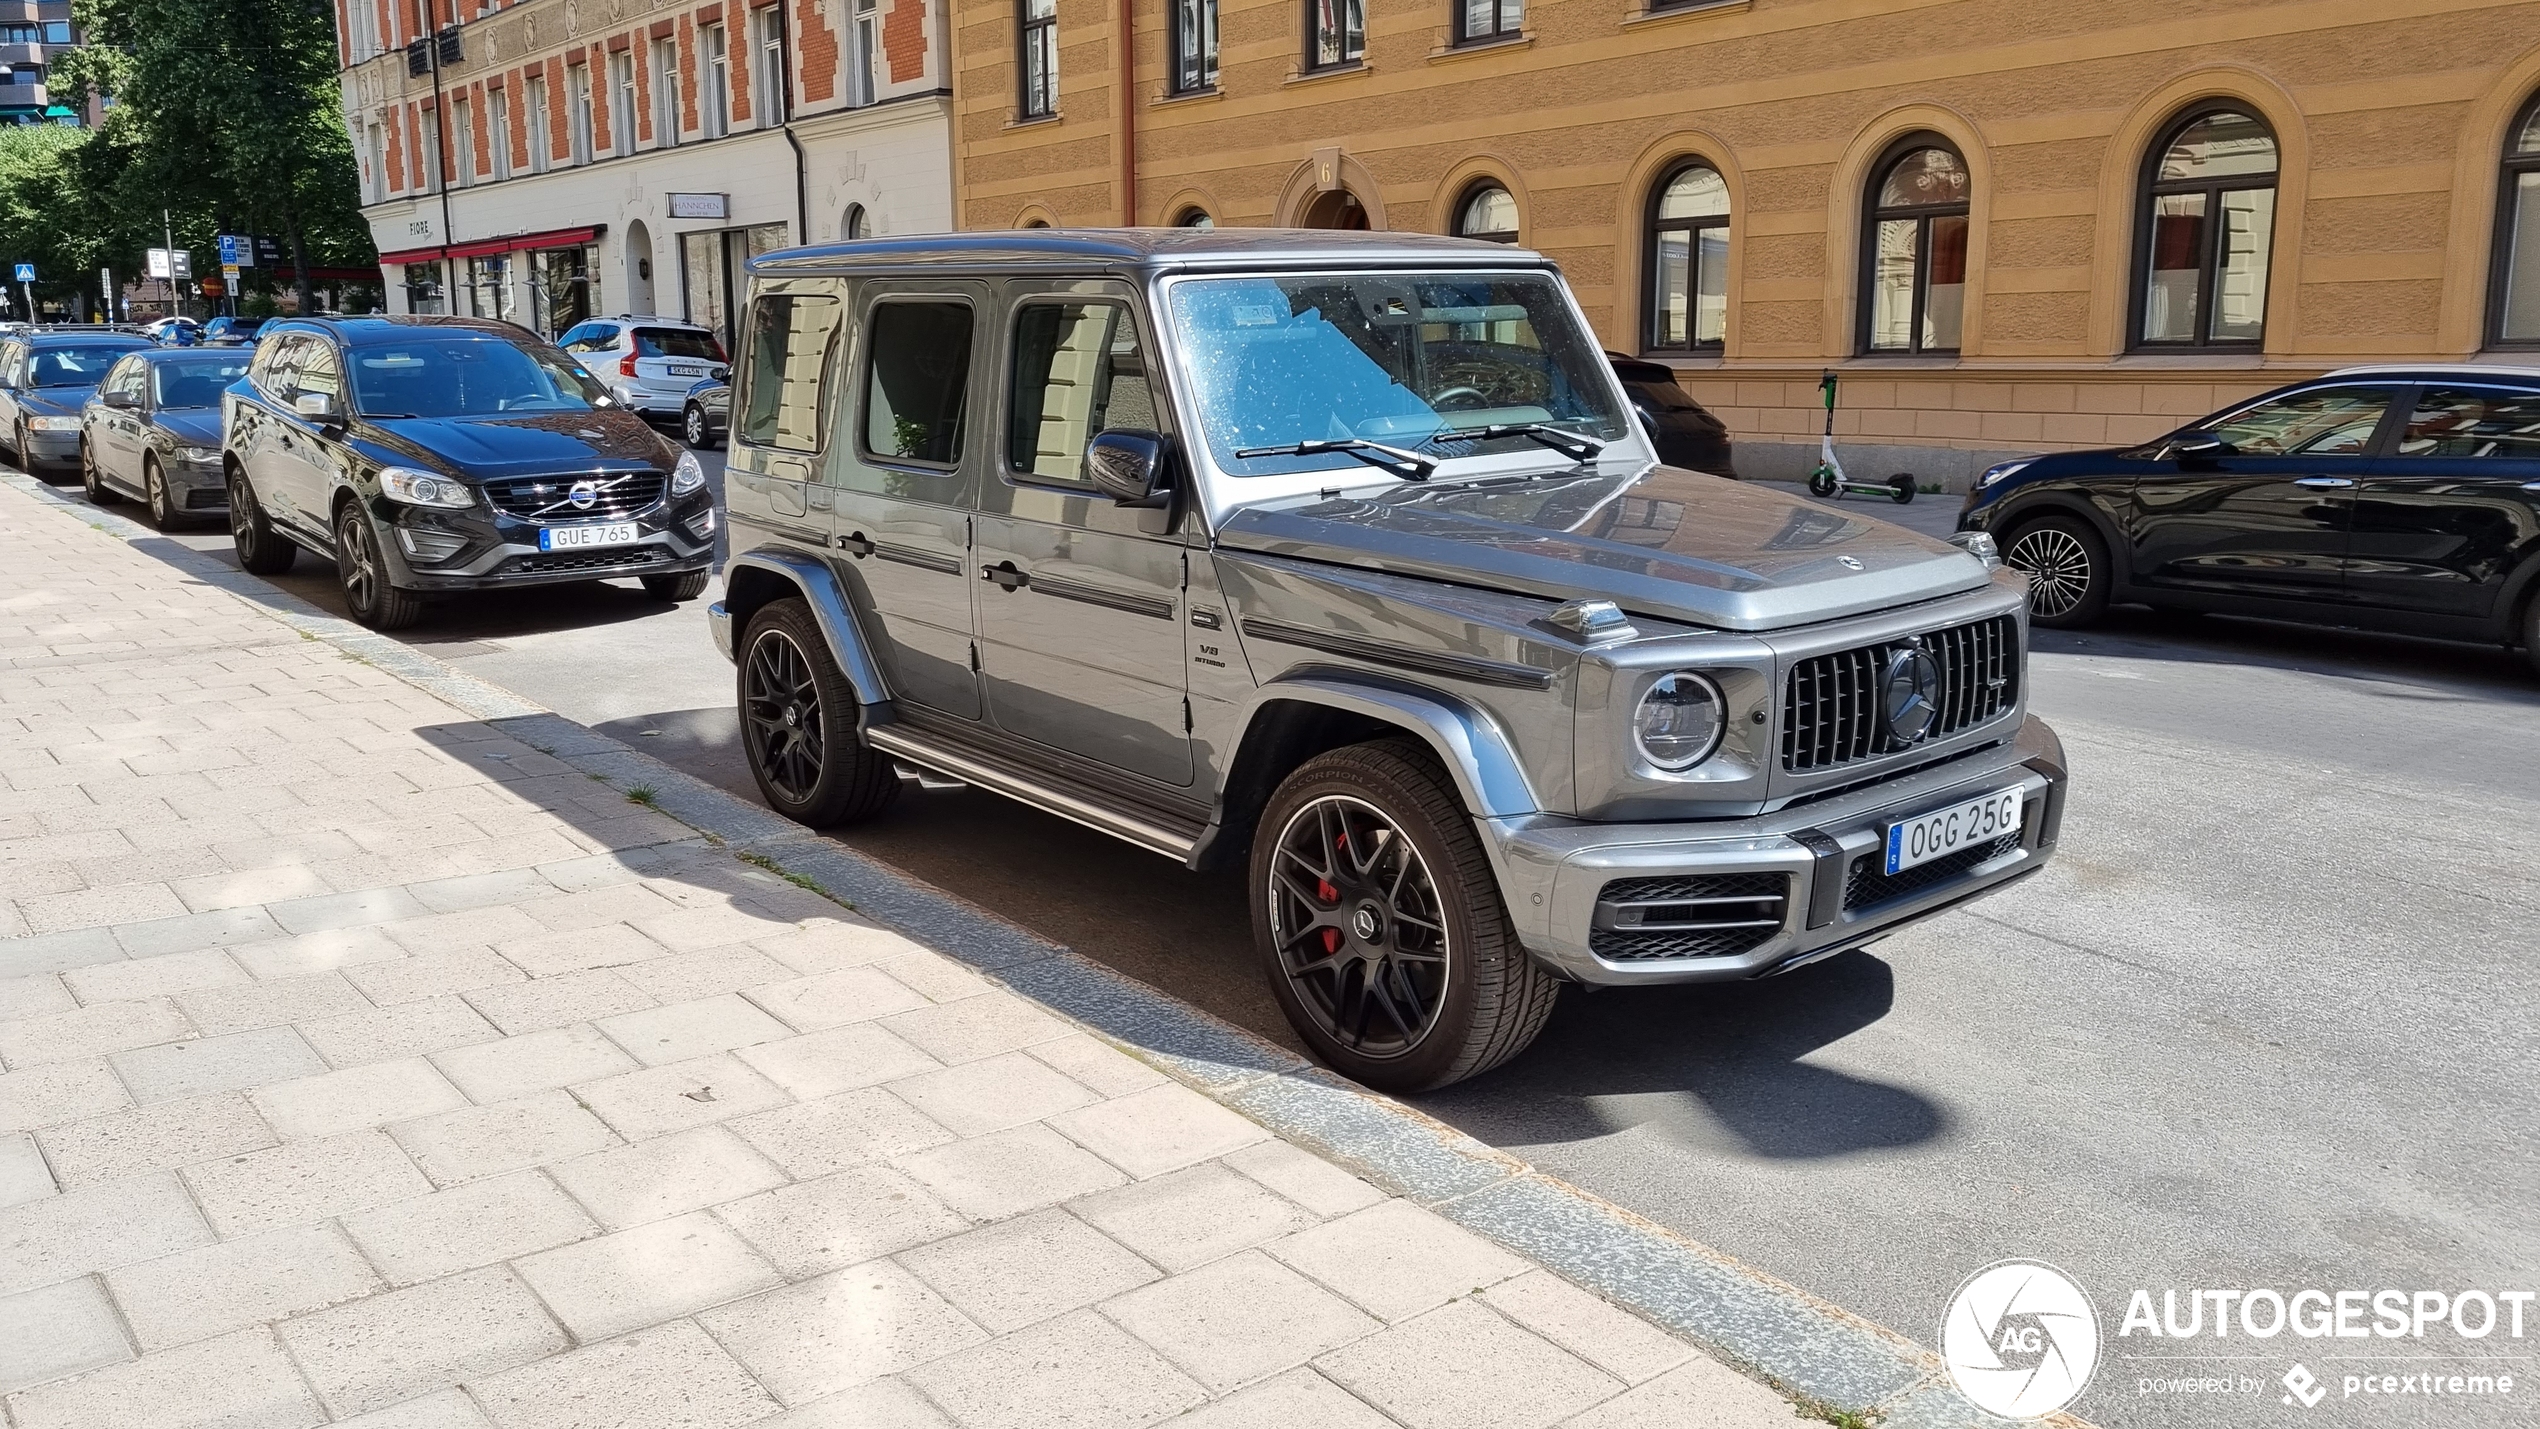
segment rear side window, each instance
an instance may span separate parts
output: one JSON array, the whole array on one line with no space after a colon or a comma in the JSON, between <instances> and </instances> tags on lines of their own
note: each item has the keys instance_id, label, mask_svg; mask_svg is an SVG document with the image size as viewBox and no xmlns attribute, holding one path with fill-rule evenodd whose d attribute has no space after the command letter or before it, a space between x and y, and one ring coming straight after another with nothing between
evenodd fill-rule
<instances>
[{"instance_id":1,"label":"rear side window","mask_svg":"<svg viewBox=\"0 0 2540 1429\"><path fill-rule=\"evenodd\" d=\"M586 323L567 333L559 345L567 352L599 352L614 349L620 331L615 325L604 323Z\"/></svg>"},{"instance_id":2,"label":"rear side window","mask_svg":"<svg viewBox=\"0 0 2540 1429\"><path fill-rule=\"evenodd\" d=\"M1013 381L1006 460L1010 471L1048 479L1082 481L1085 449L1095 435L1107 429L1155 430L1158 422L1135 325L1126 307L1112 303L1031 303L1017 310Z\"/></svg>"},{"instance_id":3,"label":"rear side window","mask_svg":"<svg viewBox=\"0 0 2540 1429\"><path fill-rule=\"evenodd\" d=\"M2540 393L2502 389L2428 388L2419 395L2399 443L2399 455L2414 457L2540 459Z\"/></svg>"},{"instance_id":4,"label":"rear side window","mask_svg":"<svg viewBox=\"0 0 2540 1429\"><path fill-rule=\"evenodd\" d=\"M868 352L864 439L867 451L879 457L949 466L960 461L972 334L972 311L967 303L944 301L907 301L876 304L866 324Z\"/></svg>"},{"instance_id":5,"label":"rear side window","mask_svg":"<svg viewBox=\"0 0 2540 1429\"><path fill-rule=\"evenodd\" d=\"M734 428L738 439L748 444L801 452L818 452L827 358L841 323L841 305L835 296L811 294L776 294L757 297L751 310L741 401Z\"/></svg>"},{"instance_id":6,"label":"rear side window","mask_svg":"<svg viewBox=\"0 0 2540 1429\"><path fill-rule=\"evenodd\" d=\"M722 363L725 355L712 333L677 329L639 328L633 331L636 356L699 359Z\"/></svg>"}]
</instances>

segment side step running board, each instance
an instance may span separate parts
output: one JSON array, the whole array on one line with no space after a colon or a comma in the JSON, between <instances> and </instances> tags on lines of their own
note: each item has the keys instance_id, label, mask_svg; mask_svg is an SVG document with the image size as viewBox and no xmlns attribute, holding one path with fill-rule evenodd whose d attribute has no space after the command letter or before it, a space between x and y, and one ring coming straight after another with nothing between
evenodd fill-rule
<instances>
[{"instance_id":1,"label":"side step running board","mask_svg":"<svg viewBox=\"0 0 2540 1429\"><path fill-rule=\"evenodd\" d=\"M913 779L922 790L935 791L957 790L971 787L966 781L954 778L904 760L894 760L894 773L905 779Z\"/></svg>"},{"instance_id":2,"label":"side step running board","mask_svg":"<svg viewBox=\"0 0 2540 1429\"><path fill-rule=\"evenodd\" d=\"M894 726L869 727L864 733L872 746L919 770L922 782L927 770L946 783L984 788L1187 864L1198 840L1142 819L1101 807L1079 798L1034 784L978 759L914 740Z\"/></svg>"}]
</instances>

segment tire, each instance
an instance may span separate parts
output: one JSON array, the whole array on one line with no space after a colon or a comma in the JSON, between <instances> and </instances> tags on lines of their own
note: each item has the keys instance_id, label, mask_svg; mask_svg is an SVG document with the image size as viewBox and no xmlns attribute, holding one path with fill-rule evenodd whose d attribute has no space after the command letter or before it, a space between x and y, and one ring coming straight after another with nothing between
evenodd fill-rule
<instances>
[{"instance_id":1,"label":"tire","mask_svg":"<svg viewBox=\"0 0 2540 1429\"><path fill-rule=\"evenodd\" d=\"M682 437L691 448L706 449L712 445L712 436L710 424L702 407L694 403L685 404L682 415Z\"/></svg>"},{"instance_id":2,"label":"tire","mask_svg":"<svg viewBox=\"0 0 2540 1429\"><path fill-rule=\"evenodd\" d=\"M229 522L236 556L242 569L256 575L271 575L288 571L296 560L297 548L279 534L261 508L243 472L233 467L228 476Z\"/></svg>"},{"instance_id":3,"label":"tire","mask_svg":"<svg viewBox=\"0 0 2540 1429\"><path fill-rule=\"evenodd\" d=\"M2540 593L2535 593L2526 599L2520 629L2525 658L2536 676L2540 676Z\"/></svg>"},{"instance_id":4,"label":"tire","mask_svg":"<svg viewBox=\"0 0 2540 1429\"><path fill-rule=\"evenodd\" d=\"M1407 740L1389 739L1328 751L1294 770L1271 798L1256 828L1249 873L1256 948L1281 1009L1320 1061L1360 1083L1395 1094L1432 1090L1497 1067L1527 1048L1548 1020L1561 985L1521 947L1469 814L1427 749Z\"/></svg>"},{"instance_id":5,"label":"tire","mask_svg":"<svg viewBox=\"0 0 2540 1429\"><path fill-rule=\"evenodd\" d=\"M2003 546L2005 563L2030 575L2030 617L2033 625L2054 629L2077 628L2097 622L2108 606L2112 575L2107 548L2096 532L2079 518L2066 515L2050 515L2019 528Z\"/></svg>"},{"instance_id":6,"label":"tire","mask_svg":"<svg viewBox=\"0 0 2540 1429\"><path fill-rule=\"evenodd\" d=\"M1833 497L1838 494L1839 484L1833 473L1821 466L1812 471L1807 482L1807 488L1811 494L1821 498Z\"/></svg>"},{"instance_id":7,"label":"tire","mask_svg":"<svg viewBox=\"0 0 2540 1429\"><path fill-rule=\"evenodd\" d=\"M373 525L357 500L343 503L336 521L336 564L349 615L362 625L375 630L390 631L411 626L422 616L423 604L418 595L394 586Z\"/></svg>"},{"instance_id":8,"label":"tire","mask_svg":"<svg viewBox=\"0 0 2540 1429\"><path fill-rule=\"evenodd\" d=\"M184 516L174 504L161 466L154 455L145 455L144 462L145 503L154 526L163 531L174 529L184 523Z\"/></svg>"},{"instance_id":9,"label":"tire","mask_svg":"<svg viewBox=\"0 0 2540 1429\"><path fill-rule=\"evenodd\" d=\"M867 820L887 810L898 797L901 784L889 759L866 744L857 728L855 689L829 655L826 639L805 601L789 597L764 606L750 619L736 666L736 701L746 756L764 801L780 815L815 829Z\"/></svg>"},{"instance_id":10,"label":"tire","mask_svg":"<svg viewBox=\"0 0 2540 1429\"><path fill-rule=\"evenodd\" d=\"M120 505L124 499L123 495L105 484L97 467L92 445L83 438L79 450L79 472L84 495L91 504L102 507Z\"/></svg>"},{"instance_id":11,"label":"tire","mask_svg":"<svg viewBox=\"0 0 2540 1429\"><path fill-rule=\"evenodd\" d=\"M24 424L20 423L14 431L14 457L17 468L26 475L36 476L28 431Z\"/></svg>"},{"instance_id":12,"label":"tire","mask_svg":"<svg viewBox=\"0 0 2540 1429\"><path fill-rule=\"evenodd\" d=\"M694 599L703 593L709 578L709 571L700 570L668 575L650 575L641 577L641 583L646 593L655 599L672 602L682 602Z\"/></svg>"},{"instance_id":13,"label":"tire","mask_svg":"<svg viewBox=\"0 0 2540 1429\"><path fill-rule=\"evenodd\" d=\"M1899 504L1908 504L1914 499L1916 492L1916 484L1911 474L1899 473L1891 477L1888 484L1892 493L1894 501Z\"/></svg>"}]
</instances>

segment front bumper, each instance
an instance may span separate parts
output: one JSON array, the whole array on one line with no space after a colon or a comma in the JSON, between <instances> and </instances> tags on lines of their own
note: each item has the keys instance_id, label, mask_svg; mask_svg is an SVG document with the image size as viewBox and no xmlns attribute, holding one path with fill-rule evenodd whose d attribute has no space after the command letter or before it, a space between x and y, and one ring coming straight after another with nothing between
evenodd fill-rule
<instances>
[{"instance_id":1,"label":"front bumper","mask_svg":"<svg viewBox=\"0 0 2540 1429\"><path fill-rule=\"evenodd\" d=\"M28 455L33 466L40 468L76 468L81 438L77 430L57 432L30 429L27 434Z\"/></svg>"},{"instance_id":2,"label":"front bumper","mask_svg":"<svg viewBox=\"0 0 2540 1429\"><path fill-rule=\"evenodd\" d=\"M1859 790L1748 819L1700 823L1603 824L1524 818L1489 822L1509 908L1528 950L1559 975L1582 983L1616 986L1735 980L1767 975L1860 946L2043 867L2057 843L2068 779L2061 742L2046 722L2029 716L2014 740ZM1888 877L1880 858L1885 825L2014 784L2023 790L2022 828L2013 837ZM1616 926L1634 915L1617 911L1633 900L1693 906L1701 897L1744 928L1670 938ZM1607 898L1607 886L1629 880L1642 888Z\"/></svg>"},{"instance_id":3,"label":"front bumper","mask_svg":"<svg viewBox=\"0 0 2540 1429\"><path fill-rule=\"evenodd\" d=\"M418 591L465 591L680 573L712 568L717 513L710 494L702 489L625 518L638 526L638 541L626 545L553 552L539 551L540 522L490 512L484 504L458 511L407 506L374 496L370 503L394 586ZM454 538L461 542L455 552L436 561L423 559L423 553L444 547Z\"/></svg>"}]
</instances>

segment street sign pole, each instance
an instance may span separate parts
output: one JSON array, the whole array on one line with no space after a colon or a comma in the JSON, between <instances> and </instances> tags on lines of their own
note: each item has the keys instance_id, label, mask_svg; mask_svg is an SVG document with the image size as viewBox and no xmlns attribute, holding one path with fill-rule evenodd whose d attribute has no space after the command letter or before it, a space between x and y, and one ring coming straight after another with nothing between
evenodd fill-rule
<instances>
[{"instance_id":1,"label":"street sign pole","mask_svg":"<svg viewBox=\"0 0 2540 1429\"><path fill-rule=\"evenodd\" d=\"M170 298L170 316L180 315L181 307L176 277L172 225L168 209L163 206L163 238L169 257L169 270L168 279Z\"/></svg>"},{"instance_id":2,"label":"street sign pole","mask_svg":"<svg viewBox=\"0 0 2540 1429\"><path fill-rule=\"evenodd\" d=\"M100 267L100 288L105 320L110 323L117 321L118 318L112 267Z\"/></svg>"}]
</instances>

